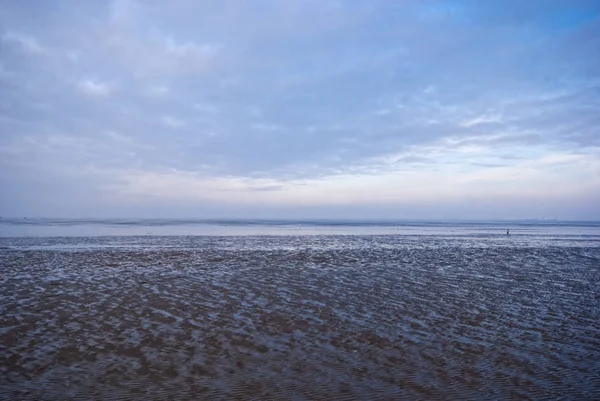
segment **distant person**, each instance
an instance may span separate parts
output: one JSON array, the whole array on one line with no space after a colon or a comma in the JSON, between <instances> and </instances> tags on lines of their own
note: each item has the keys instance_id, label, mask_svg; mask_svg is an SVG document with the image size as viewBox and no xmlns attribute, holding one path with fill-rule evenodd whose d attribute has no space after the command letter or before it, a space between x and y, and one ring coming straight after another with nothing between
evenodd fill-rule
<instances>
[{"instance_id":1,"label":"distant person","mask_svg":"<svg viewBox=\"0 0 600 401\"><path fill-rule=\"evenodd\" d=\"M507 235L509 235L509 229L507 229L506 234Z\"/></svg>"}]
</instances>

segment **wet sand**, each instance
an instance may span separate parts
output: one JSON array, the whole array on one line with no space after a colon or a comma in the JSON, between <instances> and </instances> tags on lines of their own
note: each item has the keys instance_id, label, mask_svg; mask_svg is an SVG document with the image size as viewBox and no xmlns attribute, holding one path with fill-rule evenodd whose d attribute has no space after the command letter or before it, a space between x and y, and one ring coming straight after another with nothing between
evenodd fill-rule
<instances>
[{"instance_id":1,"label":"wet sand","mask_svg":"<svg viewBox=\"0 0 600 401\"><path fill-rule=\"evenodd\" d=\"M354 236L290 237L224 237L9 239L0 240L0 400L102 399L107 400L215 399L236 400L551 399L600 399L600 248L595 241L523 241L492 238L447 239L442 237Z\"/></svg>"}]
</instances>

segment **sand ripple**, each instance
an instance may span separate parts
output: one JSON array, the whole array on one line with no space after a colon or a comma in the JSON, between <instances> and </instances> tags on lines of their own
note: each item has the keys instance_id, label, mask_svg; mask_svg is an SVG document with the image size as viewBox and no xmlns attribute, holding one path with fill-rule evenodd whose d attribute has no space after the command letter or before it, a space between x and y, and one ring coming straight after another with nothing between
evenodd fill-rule
<instances>
[{"instance_id":1,"label":"sand ripple","mask_svg":"<svg viewBox=\"0 0 600 401\"><path fill-rule=\"evenodd\" d=\"M592 242L523 243L481 239L446 240L442 238L376 237L320 237L210 237L46 239L1 239L0 256L0 399L13 400L97 399L110 400L152 399L303 400L475 399L600 399L600 246Z\"/></svg>"}]
</instances>

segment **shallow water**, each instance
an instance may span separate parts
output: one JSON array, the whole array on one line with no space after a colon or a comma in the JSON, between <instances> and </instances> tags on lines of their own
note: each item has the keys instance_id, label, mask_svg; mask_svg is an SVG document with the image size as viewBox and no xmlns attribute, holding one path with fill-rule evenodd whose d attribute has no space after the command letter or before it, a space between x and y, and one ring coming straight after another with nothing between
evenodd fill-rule
<instances>
[{"instance_id":1,"label":"shallow water","mask_svg":"<svg viewBox=\"0 0 600 401\"><path fill-rule=\"evenodd\" d=\"M487 234L452 235L442 235L192 236L137 236L0 238L0 399L123 399L291 399L295 400L474 399L599 399L600 391L600 236L553 233L506 236Z\"/></svg>"}]
</instances>

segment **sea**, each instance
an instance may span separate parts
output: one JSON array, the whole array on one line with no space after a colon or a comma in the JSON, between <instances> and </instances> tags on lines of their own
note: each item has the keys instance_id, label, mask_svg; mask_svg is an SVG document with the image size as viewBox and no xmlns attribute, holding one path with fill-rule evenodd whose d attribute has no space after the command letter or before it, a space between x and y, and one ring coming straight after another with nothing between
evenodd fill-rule
<instances>
[{"instance_id":1,"label":"sea","mask_svg":"<svg viewBox=\"0 0 600 401\"><path fill-rule=\"evenodd\" d=\"M0 400L496 400L533 399L600 400L600 222L536 221L422 221L83 219L1 218L0 223Z\"/></svg>"}]
</instances>

